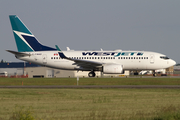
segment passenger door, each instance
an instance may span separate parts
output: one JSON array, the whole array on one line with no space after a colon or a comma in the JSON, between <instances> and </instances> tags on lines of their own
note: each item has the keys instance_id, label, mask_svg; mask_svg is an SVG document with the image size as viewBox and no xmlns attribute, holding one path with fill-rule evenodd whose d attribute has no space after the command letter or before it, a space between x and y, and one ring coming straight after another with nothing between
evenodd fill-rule
<instances>
[{"instance_id":1,"label":"passenger door","mask_svg":"<svg viewBox=\"0 0 180 120\"><path fill-rule=\"evenodd\" d=\"M43 61L42 59L43 64L47 64L47 55L45 54L44 53L42 57Z\"/></svg>"},{"instance_id":2,"label":"passenger door","mask_svg":"<svg viewBox=\"0 0 180 120\"><path fill-rule=\"evenodd\" d=\"M153 64L154 64L154 55L152 53L150 56L150 63Z\"/></svg>"}]
</instances>

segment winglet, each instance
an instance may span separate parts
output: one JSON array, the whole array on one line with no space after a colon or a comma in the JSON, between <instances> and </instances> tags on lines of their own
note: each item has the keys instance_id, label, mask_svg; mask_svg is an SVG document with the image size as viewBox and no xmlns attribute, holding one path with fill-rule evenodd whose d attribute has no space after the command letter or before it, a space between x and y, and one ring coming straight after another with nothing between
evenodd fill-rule
<instances>
[{"instance_id":1,"label":"winglet","mask_svg":"<svg viewBox=\"0 0 180 120\"><path fill-rule=\"evenodd\" d=\"M68 47L66 47L68 52L69 50L70 52L70 48Z\"/></svg>"},{"instance_id":2,"label":"winglet","mask_svg":"<svg viewBox=\"0 0 180 120\"><path fill-rule=\"evenodd\" d=\"M59 51L61 51L58 46L59 45L55 45L56 49Z\"/></svg>"},{"instance_id":3,"label":"winglet","mask_svg":"<svg viewBox=\"0 0 180 120\"><path fill-rule=\"evenodd\" d=\"M62 52L58 52L60 57L63 58L67 59L67 58Z\"/></svg>"}]
</instances>

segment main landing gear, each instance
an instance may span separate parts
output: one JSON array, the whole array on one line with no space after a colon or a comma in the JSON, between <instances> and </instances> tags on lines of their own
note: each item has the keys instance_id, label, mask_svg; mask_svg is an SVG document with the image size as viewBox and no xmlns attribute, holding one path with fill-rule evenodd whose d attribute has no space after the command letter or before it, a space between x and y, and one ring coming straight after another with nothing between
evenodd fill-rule
<instances>
[{"instance_id":1,"label":"main landing gear","mask_svg":"<svg viewBox=\"0 0 180 120\"><path fill-rule=\"evenodd\" d=\"M92 71L88 73L88 76L91 77L95 77L96 75L94 71Z\"/></svg>"},{"instance_id":2,"label":"main landing gear","mask_svg":"<svg viewBox=\"0 0 180 120\"><path fill-rule=\"evenodd\" d=\"M156 77L157 75L154 69L153 71L153 76Z\"/></svg>"}]
</instances>

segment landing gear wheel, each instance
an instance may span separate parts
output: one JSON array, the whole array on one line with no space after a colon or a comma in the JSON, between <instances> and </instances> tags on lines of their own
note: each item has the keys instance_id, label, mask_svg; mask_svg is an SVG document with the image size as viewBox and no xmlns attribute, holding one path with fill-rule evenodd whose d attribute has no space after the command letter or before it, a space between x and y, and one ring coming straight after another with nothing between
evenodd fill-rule
<instances>
[{"instance_id":1,"label":"landing gear wheel","mask_svg":"<svg viewBox=\"0 0 180 120\"><path fill-rule=\"evenodd\" d=\"M154 69L153 71L153 76L156 77L157 75Z\"/></svg>"},{"instance_id":2,"label":"landing gear wheel","mask_svg":"<svg viewBox=\"0 0 180 120\"><path fill-rule=\"evenodd\" d=\"M91 77L95 77L96 75L94 71L90 71L92 72L89 72L88 76Z\"/></svg>"},{"instance_id":3,"label":"landing gear wheel","mask_svg":"<svg viewBox=\"0 0 180 120\"><path fill-rule=\"evenodd\" d=\"M155 77L158 75L155 73L152 75Z\"/></svg>"}]
</instances>

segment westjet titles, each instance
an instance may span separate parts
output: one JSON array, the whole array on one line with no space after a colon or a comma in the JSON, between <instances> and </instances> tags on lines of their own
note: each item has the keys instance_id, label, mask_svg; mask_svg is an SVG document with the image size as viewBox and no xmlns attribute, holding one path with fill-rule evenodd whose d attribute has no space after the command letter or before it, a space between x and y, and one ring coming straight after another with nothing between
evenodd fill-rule
<instances>
[{"instance_id":1,"label":"westjet titles","mask_svg":"<svg viewBox=\"0 0 180 120\"><path fill-rule=\"evenodd\" d=\"M82 52L83 57L84 56L89 55L89 56L93 55L98 56L112 56L116 57L121 56L131 56L135 55L140 56L144 54L139 52L138 53L136 52Z\"/></svg>"}]
</instances>

